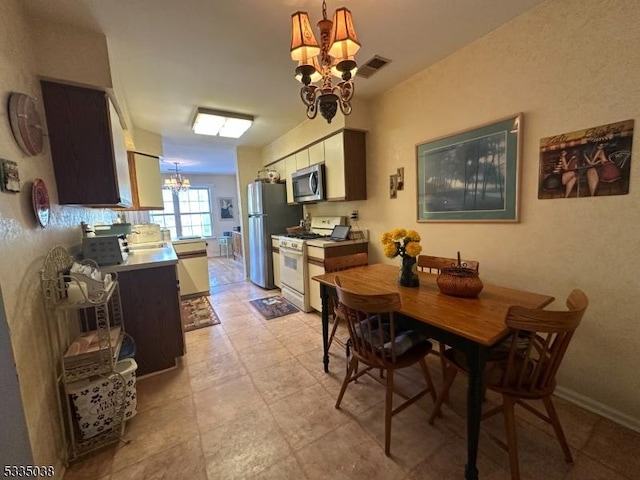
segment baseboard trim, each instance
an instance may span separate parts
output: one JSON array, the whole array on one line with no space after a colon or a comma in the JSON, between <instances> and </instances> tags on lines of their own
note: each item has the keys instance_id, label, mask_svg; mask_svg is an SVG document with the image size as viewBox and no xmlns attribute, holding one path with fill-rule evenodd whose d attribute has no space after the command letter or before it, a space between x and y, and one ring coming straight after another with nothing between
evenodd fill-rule
<instances>
[{"instance_id":1,"label":"baseboard trim","mask_svg":"<svg viewBox=\"0 0 640 480\"><path fill-rule=\"evenodd\" d=\"M557 386L554 392L555 395L612 421L640 433L640 420L629 416L604 404L569 389L559 386Z\"/></svg>"}]
</instances>

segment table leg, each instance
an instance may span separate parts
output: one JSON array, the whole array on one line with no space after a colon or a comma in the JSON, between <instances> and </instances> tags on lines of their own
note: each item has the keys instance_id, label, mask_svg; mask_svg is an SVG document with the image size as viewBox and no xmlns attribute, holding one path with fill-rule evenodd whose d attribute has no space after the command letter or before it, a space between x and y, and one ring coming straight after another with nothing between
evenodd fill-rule
<instances>
[{"instance_id":1,"label":"table leg","mask_svg":"<svg viewBox=\"0 0 640 480\"><path fill-rule=\"evenodd\" d=\"M320 285L320 290L322 309L322 316L321 314L322 322L323 348L323 358L324 370L326 374L329 370L328 334L328 294L327 287L323 284Z\"/></svg>"},{"instance_id":2,"label":"table leg","mask_svg":"<svg viewBox=\"0 0 640 480\"><path fill-rule=\"evenodd\" d=\"M469 368L468 387L467 410L467 451L468 459L465 468L465 480L478 480L477 457L480 427L481 414L483 398L483 377L486 360L486 347L474 343L466 352L467 360L467 364Z\"/></svg>"}]
</instances>

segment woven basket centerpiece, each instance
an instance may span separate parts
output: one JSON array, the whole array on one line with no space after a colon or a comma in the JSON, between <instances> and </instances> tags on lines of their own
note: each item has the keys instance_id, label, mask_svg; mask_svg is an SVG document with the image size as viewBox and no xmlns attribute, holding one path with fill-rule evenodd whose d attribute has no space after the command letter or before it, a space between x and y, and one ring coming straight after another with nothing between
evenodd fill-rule
<instances>
[{"instance_id":1,"label":"woven basket centerpiece","mask_svg":"<svg viewBox=\"0 0 640 480\"><path fill-rule=\"evenodd\" d=\"M443 268L437 278L437 284L442 294L460 297L476 298L483 288L483 284L477 271L467 267L465 263L461 263L460 254L458 251L457 264L450 267Z\"/></svg>"}]
</instances>

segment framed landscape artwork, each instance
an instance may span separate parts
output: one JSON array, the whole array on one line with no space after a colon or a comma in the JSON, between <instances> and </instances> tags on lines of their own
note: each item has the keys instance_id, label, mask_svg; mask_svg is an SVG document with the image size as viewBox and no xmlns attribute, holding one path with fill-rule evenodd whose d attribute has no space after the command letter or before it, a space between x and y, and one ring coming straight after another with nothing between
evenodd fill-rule
<instances>
[{"instance_id":1,"label":"framed landscape artwork","mask_svg":"<svg viewBox=\"0 0 640 480\"><path fill-rule=\"evenodd\" d=\"M540 160L538 190L538 199L575 198L597 196L624 195L629 192L631 158L634 124L634 119L542 138L540 142Z\"/></svg>"},{"instance_id":2,"label":"framed landscape artwork","mask_svg":"<svg viewBox=\"0 0 640 480\"><path fill-rule=\"evenodd\" d=\"M518 222L518 192L520 136L522 127L522 113L498 121L449 136L417 145L417 222Z\"/></svg>"}]
</instances>

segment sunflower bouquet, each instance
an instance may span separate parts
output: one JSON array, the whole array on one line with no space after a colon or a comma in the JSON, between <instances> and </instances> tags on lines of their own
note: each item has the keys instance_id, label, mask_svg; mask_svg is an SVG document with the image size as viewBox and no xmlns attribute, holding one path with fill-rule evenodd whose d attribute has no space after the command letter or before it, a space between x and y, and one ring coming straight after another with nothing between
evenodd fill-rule
<instances>
[{"instance_id":1,"label":"sunflower bouquet","mask_svg":"<svg viewBox=\"0 0 640 480\"><path fill-rule=\"evenodd\" d=\"M422 249L420 244L421 238L417 231L400 228L396 228L396 229L383 233L381 239L384 249L385 256L389 258L393 258L397 256L406 257L416 257L421 253Z\"/></svg>"}]
</instances>

